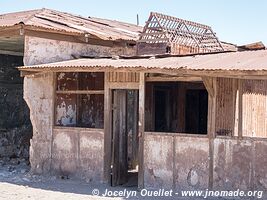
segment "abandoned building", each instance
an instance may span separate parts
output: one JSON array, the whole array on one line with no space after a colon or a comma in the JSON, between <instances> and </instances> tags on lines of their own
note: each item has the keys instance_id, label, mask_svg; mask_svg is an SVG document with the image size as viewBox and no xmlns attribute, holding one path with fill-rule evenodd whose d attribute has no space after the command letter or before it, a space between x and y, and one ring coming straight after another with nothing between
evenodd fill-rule
<instances>
[{"instance_id":1,"label":"abandoned building","mask_svg":"<svg viewBox=\"0 0 267 200\"><path fill-rule=\"evenodd\" d=\"M35 10L4 14L0 15L0 158L5 157L28 157L30 139L32 138L32 131L29 110L23 98L23 78L20 77L19 72L16 67L24 65L29 65L53 62L67 60L77 57L87 56L87 57L120 55L135 55L136 41L142 29L142 27L126 23L110 20L91 17L87 18L71 14L48 9Z\"/></svg>"},{"instance_id":2,"label":"abandoned building","mask_svg":"<svg viewBox=\"0 0 267 200\"><path fill-rule=\"evenodd\" d=\"M70 177L75 176L89 181L109 183L114 186L126 184L131 179L135 180L139 188L227 189L231 188L246 189L267 189L267 71L267 52L262 45L245 45L241 48L231 44L221 42L216 36L211 27L157 13L151 14L144 28L125 23L91 17L87 18L47 9L0 15L0 46L3 57L18 56L20 60L5 66L19 66L21 77L24 77L23 96L30 110L30 117L33 130L30 149L30 159L32 173L44 174L48 173Z\"/></svg>"},{"instance_id":3,"label":"abandoned building","mask_svg":"<svg viewBox=\"0 0 267 200\"><path fill-rule=\"evenodd\" d=\"M24 96L32 110L31 116L37 135L33 137L34 146L31 147L32 170L39 173L45 173L49 172L71 176L77 176L92 181L110 182L114 185L125 183L138 164L138 186L149 188L208 188L227 189L231 188L248 189L266 189L267 136L267 87L266 72L267 50L260 50L202 55L169 57L163 58L79 59L54 63L19 67L24 78Z\"/></svg>"}]
</instances>

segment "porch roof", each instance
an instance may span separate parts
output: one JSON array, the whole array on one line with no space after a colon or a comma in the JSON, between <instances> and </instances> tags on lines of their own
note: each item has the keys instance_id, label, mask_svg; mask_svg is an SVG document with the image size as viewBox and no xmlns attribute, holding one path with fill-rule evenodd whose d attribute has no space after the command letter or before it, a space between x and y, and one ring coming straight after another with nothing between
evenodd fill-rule
<instances>
[{"instance_id":1,"label":"porch roof","mask_svg":"<svg viewBox=\"0 0 267 200\"><path fill-rule=\"evenodd\" d=\"M138 71L158 73L163 72L174 72L172 73L181 72L219 72L226 71L233 74L241 71L250 74L257 72L258 75L267 75L267 50L260 50L256 51L251 51L235 52L188 56L174 56L162 58L148 57L143 58L141 57L123 59L99 58L92 59L86 58L72 60L60 62L19 67L19 70L26 71L81 71L86 70L109 71L113 70L124 71Z\"/></svg>"}]
</instances>

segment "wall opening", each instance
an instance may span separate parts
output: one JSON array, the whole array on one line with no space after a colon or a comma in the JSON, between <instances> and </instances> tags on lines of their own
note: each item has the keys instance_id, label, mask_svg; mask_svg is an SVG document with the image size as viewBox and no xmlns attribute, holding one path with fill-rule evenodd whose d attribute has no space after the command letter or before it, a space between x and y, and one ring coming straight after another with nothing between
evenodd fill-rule
<instances>
[{"instance_id":1,"label":"wall opening","mask_svg":"<svg viewBox=\"0 0 267 200\"><path fill-rule=\"evenodd\" d=\"M23 56L8 55L0 54L0 148L0 158L24 158L28 160L29 156L29 152L30 140L32 137L32 126L30 120L30 114L29 109L26 103L23 98L23 78L20 77L20 72L15 68L23 65Z\"/></svg>"},{"instance_id":2,"label":"wall opening","mask_svg":"<svg viewBox=\"0 0 267 200\"><path fill-rule=\"evenodd\" d=\"M138 90L113 90L112 93L112 130L112 155L111 172L112 170L111 179L111 185L114 186L120 185L127 186L137 186L138 182L138 148L139 144L138 135Z\"/></svg>"},{"instance_id":3,"label":"wall opening","mask_svg":"<svg viewBox=\"0 0 267 200\"><path fill-rule=\"evenodd\" d=\"M145 113L145 131L162 132L171 132L197 134L207 134L207 125L208 103L208 94L203 83L201 82L147 82L146 85Z\"/></svg>"}]
</instances>

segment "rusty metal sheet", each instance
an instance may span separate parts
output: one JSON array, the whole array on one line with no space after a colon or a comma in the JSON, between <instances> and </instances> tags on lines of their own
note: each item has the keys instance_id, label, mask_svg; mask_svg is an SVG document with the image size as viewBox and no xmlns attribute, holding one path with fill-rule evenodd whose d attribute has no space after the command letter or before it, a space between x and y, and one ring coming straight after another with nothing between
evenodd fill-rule
<instances>
[{"instance_id":1,"label":"rusty metal sheet","mask_svg":"<svg viewBox=\"0 0 267 200\"><path fill-rule=\"evenodd\" d=\"M48 30L52 30L60 32L80 34L89 34L105 40L137 40L139 35L142 31L142 27L132 24L111 20L92 17L84 17L54 10L44 8L42 9L27 11L11 13L0 15L0 27L10 27L14 26L18 24L24 24L26 28L30 27L40 28Z\"/></svg>"},{"instance_id":2,"label":"rusty metal sheet","mask_svg":"<svg viewBox=\"0 0 267 200\"><path fill-rule=\"evenodd\" d=\"M149 58L125 59L79 59L73 60L54 63L45 64L19 67L19 70L23 70L36 69L43 71L40 69L53 69L57 70L62 69L99 69L97 70L104 69L102 70L111 69L115 70L118 69L128 69L133 68L135 69L148 71L154 69L163 69L173 71L182 69L186 70L203 71L201 70L212 71L226 70L233 71L256 71L258 70L263 71L267 71L267 50L259 50L257 51L249 51L239 52L223 53L202 55L175 57L157 58L153 59Z\"/></svg>"}]
</instances>

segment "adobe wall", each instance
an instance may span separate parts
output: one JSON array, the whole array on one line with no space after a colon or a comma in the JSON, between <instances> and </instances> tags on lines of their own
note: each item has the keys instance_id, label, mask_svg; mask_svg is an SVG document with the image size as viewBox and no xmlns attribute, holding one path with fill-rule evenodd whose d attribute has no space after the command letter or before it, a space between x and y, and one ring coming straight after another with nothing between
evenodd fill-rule
<instances>
[{"instance_id":1,"label":"adobe wall","mask_svg":"<svg viewBox=\"0 0 267 200\"><path fill-rule=\"evenodd\" d=\"M89 181L101 181L103 177L104 148L104 134L103 130L93 130L78 128L53 128L53 77L52 73L25 77L24 82L24 97L30 109L31 116L31 120L33 127L33 137L31 141L30 152L30 160L32 172L40 174L50 173L65 176L73 176L83 178ZM25 49L24 64L29 65L67 60L73 59L72 54L76 55L95 56L107 56L124 54L134 54L135 50L127 48L117 47L107 47L63 41L59 41L35 37L25 36Z\"/></svg>"},{"instance_id":2,"label":"adobe wall","mask_svg":"<svg viewBox=\"0 0 267 200\"><path fill-rule=\"evenodd\" d=\"M267 190L267 139L244 138L240 139L236 138L222 137L216 137L213 142L214 149L210 152L209 138L201 136L185 136L178 133L175 134L171 133L151 133L145 132L144 155L144 182L145 188L170 188L178 190L192 190L196 189L207 190L211 184L213 190L234 190L238 189L243 190Z\"/></svg>"},{"instance_id":3,"label":"adobe wall","mask_svg":"<svg viewBox=\"0 0 267 200\"><path fill-rule=\"evenodd\" d=\"M168 188L181 189L179 188L188 189L208 189L209 171L209 141L207 137L199 136L188 136L176 134L152 133L145 132L144 151L144 182L145 188Z\"/></svg>"},{"instance_id":4,"label":"adobe wall","mask_svg":"<svg viewBox=\"0 0 267 200\"><path fill-rule=\"evenodd\" d=\"M41 64L46 63L62 61L74 59L72 55L79 56L102 56L123 55L135 55L136 52L135 47L131 47L115 46L111 47L80 43L76 43L72 42L55 40L43 38L29 36L25 35L25 45L24 64L27 65Z\"/></svg>"}]
</instances>

